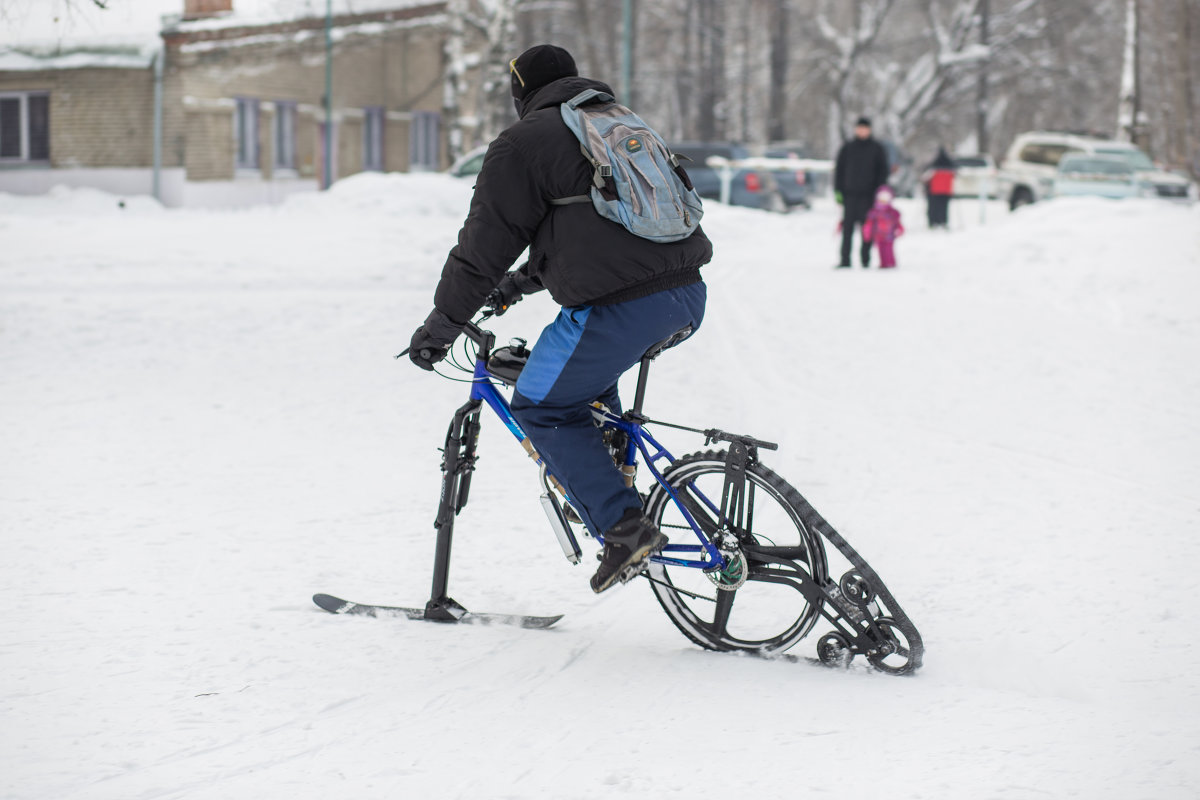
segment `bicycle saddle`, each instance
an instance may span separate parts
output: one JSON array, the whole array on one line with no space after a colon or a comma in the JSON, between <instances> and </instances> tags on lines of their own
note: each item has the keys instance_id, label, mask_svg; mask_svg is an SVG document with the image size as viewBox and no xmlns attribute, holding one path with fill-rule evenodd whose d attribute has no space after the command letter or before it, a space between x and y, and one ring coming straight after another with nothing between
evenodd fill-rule
<instances>
[{"instance_id":1,"label":"bicycle saddle","mask_svg":"<svg viewBox=\"0 0 1200 800\"><path fill-rule=\"evenodd\" d=\"M690 336L693 332L692 326L688 325L672 334L672 335L650 347L643 356L642 359L654 359L664 351L680 343Z\"/></svg>"}]
</instances>

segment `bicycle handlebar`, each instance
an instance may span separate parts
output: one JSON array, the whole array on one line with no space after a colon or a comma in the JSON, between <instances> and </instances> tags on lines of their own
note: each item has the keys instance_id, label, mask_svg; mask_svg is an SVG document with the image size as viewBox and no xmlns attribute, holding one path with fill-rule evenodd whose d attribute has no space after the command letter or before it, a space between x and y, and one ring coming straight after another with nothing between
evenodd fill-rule
<instances>
[{"instance_id":1,"label":"bicycle handlebar","mask_svg":"<svg viewBox=\"0 0 1200 800\"><path fill-rule=\"evenodd\" d=\"M491 334L479 327L478 322L485 321L496 313L492 310L484 310L476 321L469 321L463 328L462 333L478 345L483 345L485 337ZM428 348L423 348L418 352L421 358L428 361L432 356L432 351ZM408 355L411 351L411 347L406 347L403 351L396 355L394 359L400 359Z\"/></svg>"}]
</instances>

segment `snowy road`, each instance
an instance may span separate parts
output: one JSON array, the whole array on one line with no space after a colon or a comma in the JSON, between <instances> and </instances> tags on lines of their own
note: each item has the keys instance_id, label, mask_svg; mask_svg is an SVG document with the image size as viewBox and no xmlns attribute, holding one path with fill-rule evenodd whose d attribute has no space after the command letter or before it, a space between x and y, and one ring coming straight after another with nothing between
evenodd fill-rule
<instances>
[{"instance_id":1,"label":"snowy road","mask_svg":"<svg viewBox=\"0 0 1200 800\"><path fill-rule=\"evenodd\" d=\"M654 416L755 434L783 445L763 460L794 484L878 570L925 637L925 667L912 679L705 653L686 642L641 584L593 597L587 570L564 562L536 502L536 474L499 425L485 425L471 503L458 522L450 594L476 610L567 614L550 632L330 617L308 602L315 590L371 602L422 603L428 596L441 438L465 389L391 360L427 312L442 262L465 212L469 186L436 176L367 176L278 208L226 213L169 211L86 192L0 201L0 576L11 592L0 628L0 799L27 800L190 798L670 798L701 797L1032 798L1194 798L1200 781L1200 643L1196 604L1200 577L1200 209L1076 200L1005 213L960 207L950 234L924 232L918 205L902 205L911 233L898 244L898 271L833 271L835 209L785 217L712 207L704 223L716 246L707 321L694 341L656 361L646 407ZM534 338L555 307L537 295L494 324L497 335ZM660 433L676 454L701 448L688 434Z\"/></svg>"}]
</instances>

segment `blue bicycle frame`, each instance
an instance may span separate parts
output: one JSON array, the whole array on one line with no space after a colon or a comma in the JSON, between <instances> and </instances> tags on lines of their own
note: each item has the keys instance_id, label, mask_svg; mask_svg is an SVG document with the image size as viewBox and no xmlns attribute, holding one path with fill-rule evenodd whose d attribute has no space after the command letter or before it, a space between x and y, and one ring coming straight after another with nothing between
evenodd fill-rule
<instances>
[{"instance_id":1,"label":"blue bicycle frame","mask_svg":"<svg viewBox=\"0 0 1200 800\"><path fill-rule=\"evenodd\" d=\"M677 506L698 540L698 544L668 544L661 555L652 556L651 561L676 566L712 570L726 568L727 561L719 550L707 536L658 468L656 462L664 461L669 465L676 460L640 423L631 421L604 409L594 408L593 415L603 420L603 426L614 428L628 434L624 462L626 466L635 466L638 451L642 454L647 468ZM472 381L471 400L484 402L491 408L517 440L534 456L528 437L512 413L510 406L493 381L495 377L487 368L488 348L482 347L476 360ZM693 486L692 490L700 501L720 519L720 509ZM597 533L596 538L603 544L602 534ZM680 557L689 553L692 558ZM545 466L539 457L538 463Z\"/></svg>"}]
</instances>

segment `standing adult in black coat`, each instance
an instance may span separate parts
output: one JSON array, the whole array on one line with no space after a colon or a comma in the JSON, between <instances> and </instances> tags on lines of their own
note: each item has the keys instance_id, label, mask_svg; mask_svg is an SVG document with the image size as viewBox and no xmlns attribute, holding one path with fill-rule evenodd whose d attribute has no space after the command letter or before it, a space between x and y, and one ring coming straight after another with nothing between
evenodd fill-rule
<instances>
[{"instance_id":1,"label":"standing adult in black coat","mask_svg":"<svg viewBox=\"0 0 1200 800\"><path fill-rule=\"evenodd\" d=\"M857 121L855 129L855 138L845 143L839 151L835 164L834 183L835 196L843 206L842 238L841 255L839 267L846 268L851 266L852 241L855 229L863 223L874 202L877 190L888 182L889 168L887 153L881 144L873 138L870 119L861 116ZM871 243L863 237L861 252L861 261L864 268L869 267Z\"/></svg>"},{"instance_id":2,"label":"standing adult in black coat","mask_svg":"<svg viewBox=\"0 0 1200 800\"><path fill-rule=\"evenodd\" d=\"M642 502L636 490L626 486L592 420L590 403L598 399L619 414L618 379L653 345L684 329L697 330L703 318L707 292L699 271L712 257L712 245L700 228L683 240L661 244L638 236L599 215L590 203L556 204L551 201L589 193L594 171L560 113L561 105L589 88L612 94L608 85L579 76L570 53L553 45L537 45L511 62L512 92L520 118L489 145L457 245L450 252L434 297L434 310L411 338L410 359L425 370L442 359L464 326L492 294L505 308L529 293L545 288L563 308L536 343L514 389L511 410L553 476L566 488L572 506L593 533L604 535L604 553L590 586L598 593L610 587L624 572L664 546L667 539L642 513ZM505 272L528 246L529 261L515 272Z\"/></svg>"}]
</instances>

